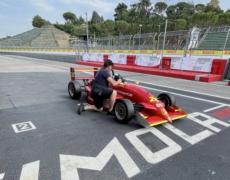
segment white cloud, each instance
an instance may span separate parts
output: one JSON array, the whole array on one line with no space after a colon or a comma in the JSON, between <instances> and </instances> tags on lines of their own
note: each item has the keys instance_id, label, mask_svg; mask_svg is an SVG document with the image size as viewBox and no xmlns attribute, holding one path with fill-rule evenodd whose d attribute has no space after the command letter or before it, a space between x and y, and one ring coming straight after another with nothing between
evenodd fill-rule
<instances>
[{"instance_id":1,"label":"white cloud","mask_svg":"<svg viewBox=\"0 0 230 180\"><path fill-rule=\"evenodd\" d=\"M76 10L78 14L76 14L77 16L82 15L83 15L87 12L88 12L88 16L90 17L89 13L91 13L94 11L95 11L106 19L108 18L105 16L113 17L114 11L119 2L122 2L122 0L111 1L105 0L68 0L59 0L60 3L62 3L70 5L73 7L74 6L76 6Z\"/></svg>"},{"instance_id":2,"label":"white cloud","mask_svg":"<svg viewBox=\"0 0 230 180\"><path fill-rule=\"evenodd\" d=\"M9 7L9 5L3 2L0 2L0 6L7 7Z\"/></svg>"},{"instance_id":3,"label":"white cloud","mask_svg":"<svg viewBox=\"0 0 230 180\"><path fill-rule=\"evenodd\" d=\"M56 9L54 6L49 5L47 0L29 0L29 1L31 4L32 5L37 9L41 11L45 11L48 12L52 11Z\"/></svg>"}]
</instances>

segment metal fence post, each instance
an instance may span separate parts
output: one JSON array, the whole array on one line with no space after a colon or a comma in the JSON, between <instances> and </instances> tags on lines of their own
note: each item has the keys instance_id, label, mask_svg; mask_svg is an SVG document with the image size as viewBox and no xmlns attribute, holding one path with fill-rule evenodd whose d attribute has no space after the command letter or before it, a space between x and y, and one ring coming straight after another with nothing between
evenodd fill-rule
<instances>
[{"instance_id":1,"label":"metal fence post","mask_svg":"<svg viewBox=\"0 0 230 180\"><path fill-rule=\"evenodd\" d=\"M228 38L230 30L230 29L229 29L227 34L224 46L222 51L221 58L222 58L224 50L225 50L226 45Z\"/></svg>"},{"instance_id":2,"label":"metal fence post","mask_svg":"<svg viewBox=\"0 0 230 180\"><path fill-rule=\"evenodd\" d=\"M159 45L159 40L162 33L162 32L158 35L158 40L157 49L157 53L158 55Z\"/></svg>"},{"instance_id":3,"label":"metal fence post","mask_svg":"<svg viewBox=\"0 0 230 180\"><path fill-rule=\"evenodd\" d=\"M166 36L167 26L168 19L166 19L165 27L164 38L162 52L162 58L163 56L163 55L165 43Z\"/></svg>"}]
</instances>

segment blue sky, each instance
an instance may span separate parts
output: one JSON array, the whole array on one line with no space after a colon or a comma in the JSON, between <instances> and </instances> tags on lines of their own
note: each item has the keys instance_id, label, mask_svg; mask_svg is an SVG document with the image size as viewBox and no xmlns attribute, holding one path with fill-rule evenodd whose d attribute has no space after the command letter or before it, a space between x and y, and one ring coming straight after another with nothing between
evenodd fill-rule
<instances>
[{"instance_id":1,"label":"blue sky","mask_svg":"<svg viewBox=\"0 0 230 180\"><path fill-rule=\"evenodd\" d=\"M81 15L85 17L85 13L88 12L88 19L90 19L94 10L105 19L113 19L114 10L119 3L123 2L128 6L132 3L139 2L139 0L93 0L0 0L0 38L8 36L13 36L18 34L33 29L32 20L35 15L38 15L52 23L58 22L62 24L64 20L62 16L64 12L68 12L69 11L73 13L78 17ZM230 0L219 0L221 9L225 10L230 9ZM184 2L192 2L195 4L201 3L206 4L211 0L188 0ZM168 0L165 2L169 5L175 4L183 1L175 0ZM152 2L154 3L158 2L153 0Z\"/></svg>"}]
</instances>

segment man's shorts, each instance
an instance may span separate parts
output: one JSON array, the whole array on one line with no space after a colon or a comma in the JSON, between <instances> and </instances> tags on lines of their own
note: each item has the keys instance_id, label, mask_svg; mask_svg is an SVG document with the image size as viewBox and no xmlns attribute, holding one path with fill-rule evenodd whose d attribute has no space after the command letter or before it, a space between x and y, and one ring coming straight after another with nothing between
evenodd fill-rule
<instances>
[{"instance_id":1,"label":"man's shorts","mask_svg":"<svg viewBox=\"0 0 230 180\"><path fill-rule=\"evenodd\" d=\"M111 89L106 89L100 92L101 93L93 94L91 95L94 101L95 106L99 109L102 107L103 107L103 103L104 99L109 99L111 95L113 92L113 90Z\"/></svg>"}]
</instances>

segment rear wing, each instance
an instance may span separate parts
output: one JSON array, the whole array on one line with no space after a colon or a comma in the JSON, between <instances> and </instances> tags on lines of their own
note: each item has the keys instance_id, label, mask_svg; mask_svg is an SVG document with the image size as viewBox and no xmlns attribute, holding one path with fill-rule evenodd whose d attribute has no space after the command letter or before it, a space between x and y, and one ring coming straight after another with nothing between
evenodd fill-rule
<instances>
[{"instance_id":1,"label":"rear wing","mask_svg":"<svg viewBox=\"0 0 230 180\"><path fill-rule=\"evenodd\" d=\"M72 81L79 80L90 80L94 79L95 76L98 70L98 68L76 68L70 67L70 73L71 79ZM77 77L76 74L78 72L94 72L93 76L89 77L90 76L86 77L88 76L81 77Z\"/></svg>"}]
</instances>

